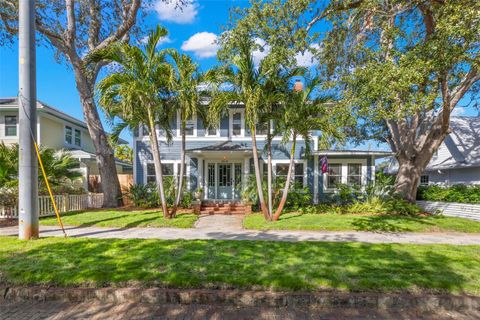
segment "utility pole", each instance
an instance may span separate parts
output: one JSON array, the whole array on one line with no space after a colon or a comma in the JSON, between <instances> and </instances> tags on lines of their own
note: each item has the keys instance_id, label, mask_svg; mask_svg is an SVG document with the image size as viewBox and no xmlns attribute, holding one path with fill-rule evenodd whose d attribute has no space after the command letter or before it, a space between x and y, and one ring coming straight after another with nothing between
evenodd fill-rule
<instances>
[{"instance_id":1,"label":"utility pole","mask_svg":"<svg viewBox=\"0 0 480 320\"><path fill-rule=\"evenodd\" d=\"M26 240L38 238L39 234L38 189L38 168L34 145L34 139L36 140L37 125L36 104L36 60L35 37L35 0L19 0L19 95L18 99L19 111L19 238Z\"/></svg>"}]
</instances>

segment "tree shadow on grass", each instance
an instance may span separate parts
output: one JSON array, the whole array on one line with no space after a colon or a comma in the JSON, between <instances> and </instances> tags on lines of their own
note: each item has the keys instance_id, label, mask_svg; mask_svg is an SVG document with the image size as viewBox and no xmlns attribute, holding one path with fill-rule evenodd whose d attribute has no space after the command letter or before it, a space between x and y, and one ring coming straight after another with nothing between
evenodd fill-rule
<instances>
[{"instance_id":1,"label":"tree shadow on grass","mask_svg":"<svg viewBox=\"0 0 480 320\"><path fill-rule=\"evenodd\" d=\"M59 239L47 238L36 241L19 252L5 250L0 252L0 272L3 282L28 285L41 284L68 286L124 286L133 285L187 288L218 288L294 290L344 289L354 291L364 290L381 291L425 289L442 292L479 292L480 263L475 252L479 248L469 246L452 248L448 246L426 245L375 244L316 242L231 241L201 240L191 241L179 240L173 241L132 239L126 240L102 239Z\"/></svg>"},{"instance_id":2,"label":"tree shadow on grass","mask_svg":"<svg viewBox=\"0 0 480 320\"><path fill-rule=\"evenodd\" d=\"M419 224L432 226L436 224L426 221L424 217L416 216L387 215L373 215L371 216L364 216L360 217L356 220L352 221L352 225L354 226L356 231L383 232L411 232L416 230L404 223L413 222Z\"/></svg>"}]
</instances>

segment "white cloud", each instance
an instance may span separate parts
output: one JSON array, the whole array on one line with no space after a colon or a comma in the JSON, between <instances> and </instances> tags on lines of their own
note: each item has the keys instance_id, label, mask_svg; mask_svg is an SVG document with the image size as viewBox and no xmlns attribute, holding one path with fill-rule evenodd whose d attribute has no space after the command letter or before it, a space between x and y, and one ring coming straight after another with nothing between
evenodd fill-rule
<instances>
[{"instance_id":1,"label":"white cloud","mask_svg":"<svg viewBox=\"0 0 480 320\"><path fill-rule=\"evenodd\" d=\"M162 45L164 44L171 43L174 41L167 36L163 36L165 37L161 37L158 42L157 47ZM147 44L148 40L148 36L145 36L139 40L139 43L144 45Z\"/></svg>"},{"instance_id":2,"label":"white cloud","mask_svg":"<svg viewBox=\"0 0 480 320\"><path fill-rule=\"evenodd\" d=\"M263 59L269 54L271 48L268 44L267 46L265 41L259 38L255 38L255 43L261 48L257 49L252 52L253 60L254 64L258 66Z\"/></svg>"},{"instance_id":3,"label":"white cloud","mask_svg":"<svg viewBox=\"0 0 480 320\"><path fill-rule=\"evenodd\" d=\"M194 53L196 57L201 58L205 58L214 57L219 49L219 45L215 41L219 38L216 34L208 32L201 32L193 35L188 40L184 41L181 47L182 50L192 52Z\"/></svg>"},{"instance_id":4,"label":"white cloud","mask_svg":"<svg viewBox=\"0 0 480 320\"><path fill-rule=\"evenodd\" d=\"M173 0L169 1L161 0L157 0L154 5L154 10L157 12L159 20L171 22L179 24L188 24L194 22L195 18L198 13L198 8L199 6L196 0L188 0L184 6L177 6L177 1Z\"/></svg>"},{"instance_id":5,"label":"white cloud","mask_svg":"<svg viewBox=\"0 0 480 320\"><path fill-rule=\"evenodd\" d=\"M314 55L311 50L307 50L303 53L300 52L296 54L295 58L297 62L298 65L304 67L311 67L315 65L319 62L314 56ZM319 47L317 44L313 44L311 48L318 51Z\"/></svg>"},{"instance_id":6,"label":"white cloud","mask_svg":"<svg viewBox=\"0 0 480 320\"><path fill-rule=\"evenodd\" d=\"M464 107L455 107L452 112L451 115L454 116L459 116L463 115L466 111Z\"/></svg>"}]
</instances>

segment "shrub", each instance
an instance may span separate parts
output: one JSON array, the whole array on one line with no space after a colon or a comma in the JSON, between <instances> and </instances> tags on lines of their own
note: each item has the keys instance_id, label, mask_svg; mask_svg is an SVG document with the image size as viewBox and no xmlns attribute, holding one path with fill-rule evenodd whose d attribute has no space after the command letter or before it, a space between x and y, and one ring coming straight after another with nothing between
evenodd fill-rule
<instances>
[{"instance_id":1,"label":"shrub","mask_svg":"<svg viewBox=\"0 0 480 320\"><path fill-rule=\"evenodd\" d=\"M141 184L130 185L130 187L127 193L127 197L132 201L135 206L144 208L148 208L159 207L160 201L157 190L156 185L157 184L151 183L145 185Z\"/></svg>"},{"instance_id":2,"label":"shrub","mask_svg":"<svg viewBox=\"0 0 480 320\"><path fill-rule=\"evenodd\" d=\"M464 203L468 203L475 204L480 203L480 185L467 185L460 184L449 187L444 187L437 185L423 186L419 187L417 194L417 200L436 201L455 202Z\"/></svg>"},{"instance_id":3,"label":"shrub","mask_svg":"<svg viewBox=\"0 0 480 320\"><path fill-rule=\"evenodd\" d=\"M388 199L385 203L385 208L387 209L387 213L391 214L404 215L416 215L421 213L422 209L417 205L409 202L405 200L396 198Z\"/></svg>"},{"instance_id":4,"label":"shrub","mask_svg":"<svg viewBox=\"0 0 480 320\"><path fill-rule=\"evenodd\" d=\"M186 208L190 208L192 204L194 196L193 196L192 192L184 192L180 203L181 207Z\"/></svg>"}]
</instances>

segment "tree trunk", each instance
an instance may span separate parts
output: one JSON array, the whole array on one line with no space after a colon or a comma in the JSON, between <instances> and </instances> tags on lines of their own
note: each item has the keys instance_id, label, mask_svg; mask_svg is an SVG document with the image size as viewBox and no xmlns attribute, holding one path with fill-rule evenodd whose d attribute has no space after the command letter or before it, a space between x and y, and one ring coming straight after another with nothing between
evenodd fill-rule
<instances>
[{"instance_id":1,"label":"tree trunk","mask_svg":"<svg viewBox=\"0 0 480 320\"><path fill-rule=\"evenodd\" d=\"M160 148L159 145L155 126L152 115L149 110L149 119L150 137L152 148L153 157L155 170L155 173L157 188L161 202L163 214L164 218L170 218L164 190L163 179L163 174L161 164Z\"/></svg>"},{"instance_id":2,"label":"tree trunk","mask_svg":"<svg viewBox=\"0 0 480 320\"><path fill-rule=\"evenodd\" d=\"M182 134L181 149L181 157L180 172L178 178L179 179L177 183L177 193L174 205L171 214L172 217L175 217L177 209L178 206L181 200L182 196L183 181L185 168L185 161L186 139L185 128L185 124L182 120L181 136Z\"/></svg>"},{"instance_id":3,"label":"tree trunk","mask_svg":"<svg viewBox=\"0 0 480 320\"><path fill-rule=\"evenodd\" d=\"M260 205L260 207L264 216L267 221L271 220L271 216L265 203L262 185L262 179L261 179L259 163L257 146L256 139L256 128L253 126L251 126L251 133L252 147L254 163L256 181L257 189Z\"/></svg>"},{"instance_id":4,"label":"tree trunk","mask_svg":"<svg viewBox=\"0 0 480 320\"><path fill-rule=\"evenodd\" d=\"M270 124L268 121L268 126L267 151L267 180L268 188L267 186L268 194L268 210L270 214L271 215L273 211L272 196L272 158L271 149L270 128Z\"/></svg>"},{"instance_id":5,"label":"tree trunk","mask_svg":"<svg viewBox=\"0 0 480 320\"><path fill-rule=\"evenodd\" d=\"M100 173L102 189L104 197L103 207L117 207L123 205L122 195L117 173L113 149L110 145L99 116L93 97L93 84L90 85L84 74L84 70L78 67L74 67L77 90L79 91L83 112L89 133L94 145L97 165Z\"/></svg>"},{"instance_id":6,"label":"tree trunk","mask_svg":"<svg viewBox=\"0 0 480 320\"><path fill-rule=\"evenodd\" d=\"M276 221L278 220L282 212L286 202L288 195L290 184L291 179L291 175L294 163L294 158L296 147L296 133L293 133L292 145L290 153L290 159L287 177L284 188L281 200L277 209L273 217L273 220Z\"/></svg>"}]
</instances>

